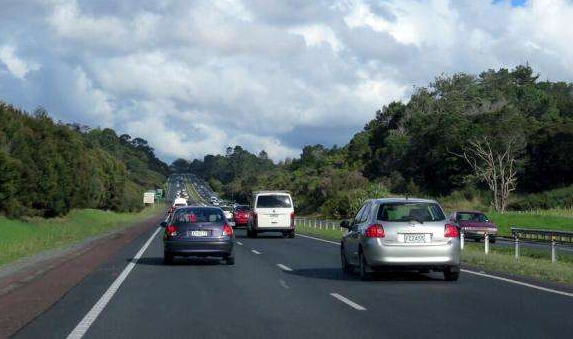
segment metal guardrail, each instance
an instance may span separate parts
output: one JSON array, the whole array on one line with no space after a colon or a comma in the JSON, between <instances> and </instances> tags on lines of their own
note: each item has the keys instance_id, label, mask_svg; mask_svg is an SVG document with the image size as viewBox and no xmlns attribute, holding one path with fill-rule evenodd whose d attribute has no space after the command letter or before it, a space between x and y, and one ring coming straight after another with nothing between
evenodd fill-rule
<instances>
[{"instance_id":1,"label":"metal guardrail","mask_svg":"<svg viewBox=\"0 0 573 339\"><path fill-rule=\"evenodd\" d=\"M529 229L523 228L511 227L511 233L513 238L518 238L524 240L540 242L551 242L553 241L561 243L573 244L573 232L561 231L548 230L536 229Z\"/></svg>"},{"instance_id":2,"label":"metal guardrail","mask_svg":"<svg viewBox=\"0 0 573 339\"><path fill-rule=\"evenodd\" d=\"M346 230L340 226L340 221L330 220L322 220L314 218L295 217L295 226L302 226L320 229L330 229L334 230L338 229L341 231Z\"/></svg>"}]
</instances>

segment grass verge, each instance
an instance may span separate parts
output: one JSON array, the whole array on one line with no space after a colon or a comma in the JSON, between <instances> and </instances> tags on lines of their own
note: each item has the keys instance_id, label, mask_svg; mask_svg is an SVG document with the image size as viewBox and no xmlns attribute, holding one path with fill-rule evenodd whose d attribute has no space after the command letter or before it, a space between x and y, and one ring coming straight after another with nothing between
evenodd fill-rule
<instances>
[{"instance_id":1,"label":"grass verge","mask_svg":"<svg viewBox=\"0 0 573 339\"><path fill-rule=\"evenodd\" d=\"M508 212L502 214L500 213L491 212L487 214L492 221L497 225L499 234L505 236L510 236L511 232L510 227L531 228L567 231L573 231L573 219L569 217L555 215L533 214L526 213Z\"/></svg>"},{"instance_id":2,"label":"grass verge","mask_svg":"<svg viewBox=\"0 0 573 339\"><path fill-rule=\"evenodd\" d=\"M149 207L138 213L120 213L91 209L74 210L64 217L51 219L37 218L32 218L25 220L12 220L0 216L0 266L26 256L32 255L41 251L56 248L96 235L127 226L135 222L140 221L157 214L164 210L163 205L158 204L153 207Z\"/></svg>"},{"instance_id":3,"label":"grass verge","mask_svg":"<svg viewBox=\"0 0 573 339\"><path fill-rule=\"evenodd\" d=\"M513 249L509 247L492 246L488 255L484 253L483 244L467 243L462 253L462 264L470 265L476 267L492 272L500 272L560 283L573 284L573 255L563 252L558 252L558 260L555 264L550 261L550 251L548 246L547 251L522 247L520 250L520 256L519 260L515 260L513 256ZM297 225L297 232L301 234L313 236L332 241L339 242L342 236L345 232L338 229L320 229L299 225Z\"/></svg>"}]
</instances>

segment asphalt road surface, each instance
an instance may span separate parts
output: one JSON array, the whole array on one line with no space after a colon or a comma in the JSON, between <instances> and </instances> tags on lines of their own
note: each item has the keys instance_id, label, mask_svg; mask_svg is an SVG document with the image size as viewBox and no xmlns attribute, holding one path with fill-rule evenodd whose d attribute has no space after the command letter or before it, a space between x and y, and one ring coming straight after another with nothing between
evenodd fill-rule
<instances>
[{"instance_id":1,"label":"asphalt road surface","mask_svg":"<svg viewBox=\"0 0 573 339\"><path fill-rule=\"evenodd\" d=\"M415 337L438 338L449 337L482 338L486 337L509 338L567 338L573 331L573 295L563 295L463 272L459 281L454 283L444 282L440 274L382 274L373 281L363 282L352 276L344 275L339 268L339 245L300 236L292 240L270 235L255 239L247 239L243 230L237 230L236 265L228 266L214 260L183 260L172 266L163 266L161 234L151 227L149 232L123 249L112 259L97 269L50 309L16 334L15 338L66 338L93 307L139 252L141 256L97 318L89 320L85 338L294 338L318 337L325 338L402 338ZM149 247L141 251L147 242Z\"/></svg>"}]
</instances>

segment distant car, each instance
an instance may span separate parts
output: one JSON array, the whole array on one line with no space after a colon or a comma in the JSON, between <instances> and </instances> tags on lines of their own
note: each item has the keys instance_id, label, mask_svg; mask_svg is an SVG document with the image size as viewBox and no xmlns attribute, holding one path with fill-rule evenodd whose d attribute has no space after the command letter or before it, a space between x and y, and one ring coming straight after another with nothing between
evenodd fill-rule
<instances>
[{"instance_id":1,"label":"distant car","mask_svg":"<svg viewBox=\"0 0 573 339\"><path fill-rule=\"evenodd\" d=\"M250 214L250 209L248 205L236 205L233 211L233 218L235 223L235 227L247 226L249 220Z\"/></svg>"},{"instance_id":2,"label":"distant car","mask_svg":"<svg viewBox=\"0 0 573 339\"><path fill-rule=\"evenodd\" d=\"M342 267L345 272L351 272L356 266L362 279L367 280L372 272L378 271L403 269L410 270L417 270L422 272L433 271L443 272L445 279L449 281L458 280L460 269L460 244L458 228L447 220L441 207L436 201L422 199L400 198L368 200L360 209L352 221L343 221L340 226L349 230L341 239L341 259Z\"/></svg>"},{"instance_id":3,"label":"distant car","mask_svg":"<svg viewBox=\"0 0 573 339\"><path fill-rule=\"evenodd\" d=\"M455 211L450 216L450 222L455 223L464 233L464 239L472 239L477 242L485 238L486 232L489 236L489 241L495 244L497 232L497 226L491 222L487 216L483 213L478 211Z\"/></svg>"},{"instance_id":4,"label":"distant car","mask_svg":"<svg viewBox=\"0 0 573 339\"><path fill-rule=\"evenodd\" d=\"M281 232L283 236L293 238L295 237L294 212L294 205L290 193L279 191L261 191L253 193L252 203L253 209L247 227L247 233L248 237L256 237L259 233L268 232Z\"/></svg>"},{"instance_id":5,"label":"distant car","mask_svg":"<svg viewBox=\"0 0 573 339\"><path fill-rule=\"evenodd\" d=\"M228 224L220 208L206 207L185 207L183 208L178 208L168 220L161 223L165 228L163 239L164 249L164 264L171 264L176 256L215 257L222 258L229 265L233 265L235 261L233 252L234 238L233 228Z\"/></svg>"},{"instance_id":6,"label":"distant car","mask_svg":"<svg viewBox=\"0 0 573 339\"><path fill-rule=\"evenodd\" d=\"M221 208L223 211L225 216L228 221L232 221L233 220L233 216L232 209L230 206L221 206Z\"/></svg>"},{"instance_id":7,"label":"distant car","mask_svg":"<svg viewBox=\"0 0 573 339\"><path fill-rule=\"evenodd\" d=\"M187 200L184 198L179 198L179 197L175 199L172 206L177 207L182 207L187 206Z\"/></svg>"}]
</instances>

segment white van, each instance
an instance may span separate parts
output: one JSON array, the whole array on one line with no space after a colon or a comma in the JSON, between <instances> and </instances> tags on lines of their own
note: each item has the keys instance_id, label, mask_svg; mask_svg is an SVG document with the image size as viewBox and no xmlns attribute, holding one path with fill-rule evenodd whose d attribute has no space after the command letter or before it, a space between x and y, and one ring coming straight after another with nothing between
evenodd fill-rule
<instances>
[{"instance_id":1,"label":"white van","mask_svg":"<svg viewBox=\"0 0 573 339\"><path fill-rule=\"evenodd\" d=\"M282 191L259 191L253 193L252 202L252 214L247 226L247 233L248 237L256 237L258 233L267 232L281 232L286 237L294 238L295 234L294 221L294 206L292 198L288 192Z\"/></svg>"},{"instance_id":2,"label":"white van","mask_svg":"<svg viewBox=\"0 0 573 339\"><path fill-rule=\"evenodd\" d=\"M183 198L176 198L173 203L173 206L176 207L180 207L187 206L187 200Z\"/></svg>"}]
</instances>

